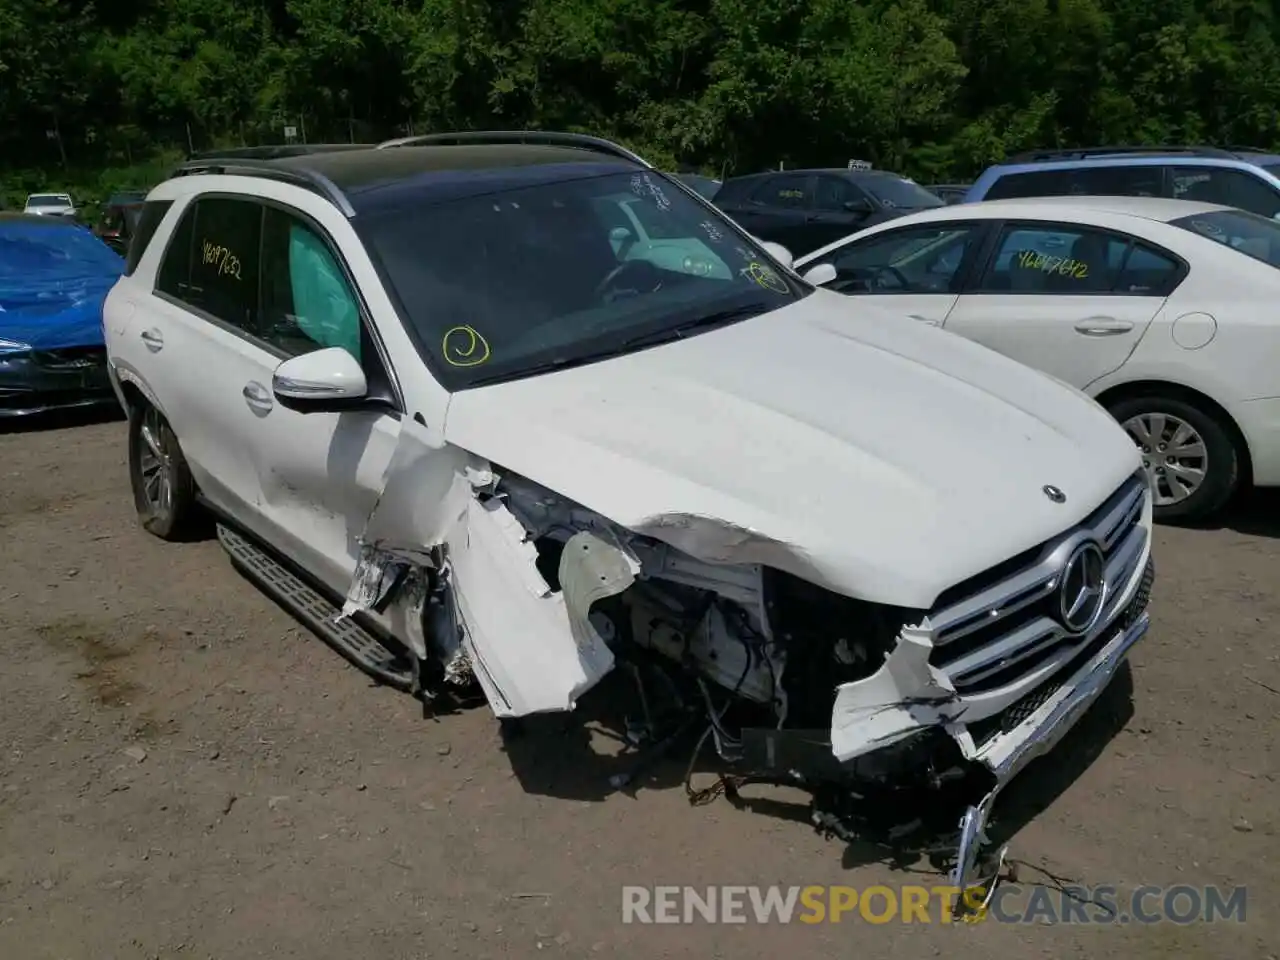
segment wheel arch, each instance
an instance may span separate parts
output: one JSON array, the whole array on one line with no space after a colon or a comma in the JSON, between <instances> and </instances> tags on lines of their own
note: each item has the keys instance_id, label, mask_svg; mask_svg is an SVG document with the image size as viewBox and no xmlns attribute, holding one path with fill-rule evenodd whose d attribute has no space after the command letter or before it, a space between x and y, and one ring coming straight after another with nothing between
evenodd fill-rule
<instances>
[{"instance_id":1,"label":"wheel arch","mask_svg":"<svg viewBox=\"0 0 1280 960\"><path fill-rule=\"evenodd\" d=\"M1093 398L1107 409L1119 401L1144 397L1160 396L1179 400L1200 407L1220 421L1232 439L1240 459L1240 480L1242 486L1252 485L1252 462L1249 444L1242 430L1228 411L1210 396L1196 389L1172 382L1156 380L1139 380L1112 386Z\"/></svg>"},{"instance_id":2,"label":"wheel arch","mask_svg":"<svg viewBox=\"0 0 1280 960\"><path fill-rule=\"evenodd\" d=\"M120 390L123 397L126 415L132 416L134 412L149 402L139 387L130 380L122 380L120 384Z\"/></svg>"}]
</instances>

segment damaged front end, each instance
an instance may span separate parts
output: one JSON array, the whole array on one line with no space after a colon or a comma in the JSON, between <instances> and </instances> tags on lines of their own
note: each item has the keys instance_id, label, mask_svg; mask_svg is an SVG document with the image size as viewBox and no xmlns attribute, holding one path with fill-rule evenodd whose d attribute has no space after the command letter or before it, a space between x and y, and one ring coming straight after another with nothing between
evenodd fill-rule
<instances>
[{"instance_id":1,"label":"damaged front end","mask_svg":"<svg viewBox=\"0 0 1280 960\"><path fill-rule=\"evenodd\" d=\"M423 518L420 473L395 468L362 537L362 553L343 614L400 606L406 640L419 661L417 688L426 699L476 683L499 719L570 710L621 661L633 667L646 720L634 741L662 741L658 713L639 666L663 674L662 695L677 705L676 715L697 718L723 759L746 773L857 798L906 790L936 791L961 782L964 813L954 844L953 884L971 884L995 795L1032 759L1052 747L1100 693L1147 627L1146 606L1153 576L1149 558L1151 507L1146 485L1136 475L1085 521L1060 536L946 592L930 610L908 609L842 596L764 563L740 562L737 557L769 556L748 532L711 518L660 518L640 531L625 528L525 478L471 460L438 479L440 509Z\"/></svg>"}]
</instances>

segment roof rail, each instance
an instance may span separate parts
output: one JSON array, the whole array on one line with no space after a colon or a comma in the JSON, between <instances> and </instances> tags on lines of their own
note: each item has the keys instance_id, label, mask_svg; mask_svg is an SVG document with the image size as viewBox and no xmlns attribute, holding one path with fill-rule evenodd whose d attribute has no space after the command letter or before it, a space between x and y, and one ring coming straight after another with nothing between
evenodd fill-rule
<instances>
[{"instance_id":1,"label":"roof rail","mask_svg":"<svg viewBox=\"0 0 1280 960\"><path fill-rule=\"evenodd\" d=\"M213 157L208 159L186 161L173 172L172 177L199 175L224 175L257 177L302 187L320 195L331 202L348 218L353 217L355 212L344 193L328 178L317 172L303 168L281 166L268 159L252 158L239 158L225 159Z\"/></svg>"},{"instance_id":2,"label":"roof rail","mask_svg":"<svg viewBox=\"0 0 1280 960\"><path fill-rule=\"evenodd\" d=\"M368 149L374 148L375 144L331 143L319 143L315 144L286 144L264 145L249 147L235 147L197 152L188 155L187 160L232 159L258 159L265 160L332 152Z\"/></svg>"},{"instance_id":3,"label":"roof rail","mask_svg":"<svg viewBox=\"0 0 1280 960\"><path fill-rule=\"evenodd\" d=\"M412 146L491 144L525 144L574 147L625 159L652 169L652 165L624 147L606 139L583 134L549 131L468 131L462 132L438 133L398 138L378 144L376 148L381 149Z\"/></svg>"},{"instance_id":4,"label":"roof rail","mask_svg":"<svg viewBox=\"0 0 1280 960\"><path fill-rule=\"evenodd\" d=\"M1238 145L1227 145L1225 149L1236 152L1243 153L1275 154L1277 152L1275 148L1269 148L1256 146Z\"/></svg>"},{"instance_id":5,"label":"roof rail","mask_svg":"<svg viewBox=\"0 0 1280 960\"><path fill-rule=\"evenodd\" d=\"M1096 157L1140 155L1178 155L1226 158L1237 159L1237 154L1229 149L1206 146L1118 146L1024 151L1007 158L1006 163L1044 162L1058 160L1086 159Z\"/></svg>"}]
</instances>

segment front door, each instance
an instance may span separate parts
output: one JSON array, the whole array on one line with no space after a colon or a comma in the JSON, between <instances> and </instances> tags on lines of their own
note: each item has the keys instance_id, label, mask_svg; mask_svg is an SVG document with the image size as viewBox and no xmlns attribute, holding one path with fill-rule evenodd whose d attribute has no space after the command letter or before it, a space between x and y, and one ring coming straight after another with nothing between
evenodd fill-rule
<instances>
[{"instance_id":1,"label":"front door","mask_svg":"<svg viewBox=\"0 0 1280 960\"><path fill-rule=\"evenodd\" d=\"M817 176L814 206L809 216L803 239L792 252L798 256L827 245L852 234L862 228L869 215L876 209L869 197L848 179L826 174Z\"/></svg>"},{"instance_id":2,"label":"front door","mask_svg":"<svg viewBox=\"0 0 1280 960\"><path fill-rule=\"evenodd\" d=\"M259 481L264 536L333 589L346 592L359 557L359 540L379 498L399 438L401 415L388 371L346 269L322 228L300 214L272 205L265 208L262 232L261 303L257 336L257 365L241 388L256 417L245 451L255 468ZM360 361L374 399L369 408L335 412L299 412L283 406L272 394L272 375L285 359L329 347L343 347Z\"/></svg>"}]
</instances>

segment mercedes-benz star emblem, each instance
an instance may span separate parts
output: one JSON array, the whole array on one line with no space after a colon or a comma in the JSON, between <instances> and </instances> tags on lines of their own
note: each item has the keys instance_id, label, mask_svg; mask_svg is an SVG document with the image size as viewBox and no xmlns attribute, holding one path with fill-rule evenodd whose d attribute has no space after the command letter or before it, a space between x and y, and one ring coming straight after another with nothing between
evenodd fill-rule
<instances>
[{"instance_id":1,"label":"mercedes-benz star emblem","mask_svg":"<svg viewBox=\"0 0 1280 960\"><path fill-rule=\"evenodd\" d=\"M1059 604L1062 623L1073 634L1086 634L1095 624L1101 612L1105 594L1105 560L1099 547L1094 542L1086 542L1075 549L1064 564L1059 591Z\"/></svg>"},{"instance_id":2,"label":"mercedes-benz star emblem","mask_svg":"<svg viewBox=\"0 0 1280 960\"><path fill-rule=\"evenodd\" d=\"M1054 503L1063 503L1066 499L1065 493L1058 487L1051 485L1044 485L1042 490L1047 497Z\"/></svg>"}]
</instances>

